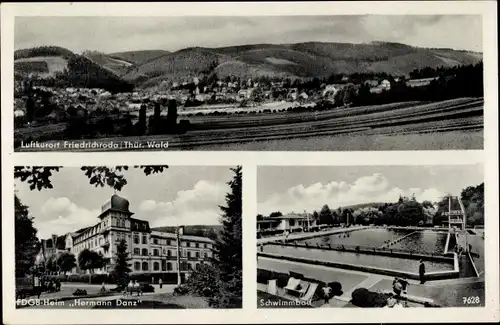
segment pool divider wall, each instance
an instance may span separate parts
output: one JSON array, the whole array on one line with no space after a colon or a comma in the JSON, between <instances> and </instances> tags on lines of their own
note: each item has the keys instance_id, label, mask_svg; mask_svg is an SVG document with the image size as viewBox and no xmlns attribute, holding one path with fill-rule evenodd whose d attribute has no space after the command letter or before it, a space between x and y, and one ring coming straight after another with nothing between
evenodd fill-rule
<instances>
[{"instance_id":1,"label":"pool divider wall","mask_svg":"<svg viewBox=\"0 0 500 325\"><path fill-rule=\"evenodd\" d=\"M301 263L311 264L357 271L377 274L395 277L406 277L415 280L419 280L420 278L418 273L409 272L405 272L397 270L388 269L373 267L341 263L329 261L313 260L305 258L301 258L270 253L258 253L257 256L265 257L274 259L285 260ZM426 281L433 280L450 279L459 277L458 265L458 261L456 261L453 271L438 271L425 273L425 277Z\"/></svg>"},{"instance_id":2,"label":"pool divider wall","mask_svg":"<svg viewBox=\"0 0 500 325\"><path fill-rule=\"evenodd\" d=\"M303 237L299 238L292 238L281 240L282 242L286 242L286 243L318 237L326 236L327 235L336 234L352 232L360 230L368 229L371 227L367 226L361 226L363 227L353 228L339 228L325 231L321 232L316 232L308 233L311 235L304 235ZM280 241L280 239L276 239L276 241ZM273 241L268 242L272 244Z\"/></svg>"},{"instance_id":3,"label":"pool divider wall","mask_svg":"<svg viewBox=\"0 0 500 325\"><path fill-rule=\"evenodd\" d=\"M452 233L448 232L446 241L444 250L443 254L446 255L448 252L449 243L451 234Z\"/></svg>"},{"instance_id":4,"label":"pool divider wall","mask_svg":"<svg viewBox=\"0 0 500 325\"><path fill-rule=\"evenodd\" d=\"M351 248L346 248L344 245L344 249L338 247L312 246L307 246L302 244L282 243L268 243L263 246L273 245L274 246L302 247L303 248L321 250L335 251L339 251L359 254L374 255L399 258L417 259L421 259L448 263L453 264L453 257L449 257L440 255L436 255L418 254L402 252L395 252L387 248L383 251L378 250L381 248L366 249L362 249L358 250Z\"/></svg>"},{"instance_id":5,"label":"pool divider wall","mask_svg":"<svg viewBox=\"0 0 500 325\"><path fill-rule=\"evenodd\" d=\"M470 260L475 272L477 277L479 277L480 276L475 264L473 258L472 260L472 256L471 256L469 251L467 251L467 255L469 259Z\"/></svg>"},{"instance_id":6,"label":"pool divider wall","mask_svg":"<svg viewBox=\"0 0 500 325\"><path fill-rule=\"evenodd\" d=\"M379 247L381 248L385 248L393 245L400 242L401 241L414 234L418 232L418 230L416 230L408 234L398 238L388 243L381 246Z\"/></svg>"}]
</instances>

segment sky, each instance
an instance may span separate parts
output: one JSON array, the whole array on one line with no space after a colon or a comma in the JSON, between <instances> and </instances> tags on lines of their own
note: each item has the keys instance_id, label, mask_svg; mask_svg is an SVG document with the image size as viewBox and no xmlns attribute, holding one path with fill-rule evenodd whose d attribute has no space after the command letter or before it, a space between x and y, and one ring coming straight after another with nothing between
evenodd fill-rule
<instances>
[{"instance_id":1,"label":"sky","mask_svg":"<svg viewBox=\"0 0 500 325\"><path fill-rule=\"evenodd\" d=\"M415 46L449 48L482 52L482 21L480 15L341 15L335 16L252 16L215 17L211 16L199 17L108 17L104 16L82 17L46 17L42 16L24 17L15 17L15 49L19 49L45 45L55 45L64 47L78 53L88 49L106 53L136 50L148 50L157 49L174 51L189 47L214 47L249 44L268 43L282 44L314 41L333 42L364 43L375 41L397 42Z\"/></svg>"},{"instance_id":2,"label":"sky","mask_svg":"<svg viewBox=\"0 0 500 325\"><path fill-rule=\"evenodd\" d=\"M274 166L258 167L257 178L257 213L267 215L275 211L286 213L320 210L323 205L327 204L333 209L351 204L396 202L400 195L410 197L414 194L418 201L428 200L434 203L447 194L458 196L465 187L478 185L484 181L484 167L481 163L476 165L450 166L325 166L289 166L283 167Z\"/></svg>"},{"instance_id":3,"label":"sky","mask_svg":"<svg viewBox=\"0 0 500 325\"><path fill-rule=\"evenodd\" d=\"M171 166L162 173L146 176L141 169L130 168L124 174L128 182L118 194L130 201L130 211L135 214L131 217L149 221L151 227L162 226L193 225L214 225L219 224L220 211L219 205L225 205L225 194L229 191L229 187L226 183L232 179L233 174L228 166L214 167L202 167L192 166L186 167ZM30 214L34 217L34 225L38 230L38 238L48 238L52 234L62 235L97 223L102 204L114 194L114 190L109 187L95 187L89 184L89 180L78 167L63 167L59 172L55 172L51 178L54 189L30 190L28 184L15 179L15 188L22 203L28 206Z\"/></svg>"}]
</instances>

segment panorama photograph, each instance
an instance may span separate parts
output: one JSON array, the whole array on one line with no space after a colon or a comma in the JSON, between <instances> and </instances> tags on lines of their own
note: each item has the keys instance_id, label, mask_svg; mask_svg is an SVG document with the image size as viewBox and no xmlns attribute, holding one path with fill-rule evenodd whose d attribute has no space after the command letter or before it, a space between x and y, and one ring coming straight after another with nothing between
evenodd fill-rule
<instances>
[{"instance_id":1,"label":"panorama photograph","mask_svg":"<svg viewBox=\"0 0 500 325\"><path fill-rule=\"evenodd\" d=\"M484 165L449 166L414 166L298 167L258 167L257 240L257 308L381 308L442 307L485 307L485 260Z\"/></svg>"},{"instance_id":2,"label":"panorama photograph","mask_svg":"<svg viewBox=\"0 0 500 325\"><path fill-rule=\"evenodd\" d=\"M15 270L16 308L38 309L55 308L91 309L130 308L149 309L242 308L242 171L242 167L124 166L40 167L15 166L15 263L10 264Z\"/></svg>"},{"instance_id":3,"label":"panorama photograph","mask_svg":"<svg viewBox=\"0 0 500 325\"><path fill-rule=\"evenodd\" d=\"M482 17L478 15L335 15L331 16L229 16L127 17L97 16L80 17L17 16L14 23L14 151L101 151L180 150L323 151L483 149L483 70Z\"/></svg>"}]
</instances>

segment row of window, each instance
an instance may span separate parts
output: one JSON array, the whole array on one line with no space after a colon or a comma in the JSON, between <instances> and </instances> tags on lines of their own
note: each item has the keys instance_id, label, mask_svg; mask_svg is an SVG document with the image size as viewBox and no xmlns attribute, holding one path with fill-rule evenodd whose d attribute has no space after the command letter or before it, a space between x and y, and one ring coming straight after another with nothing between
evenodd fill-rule
<instances>
[{"instance_id":1,"label":"row of window","mask_svg":"<svg viewBox=\"0 0 500 325\"><path fill-rule=\"evenodd\" d=\"M137 271L149 271L149 263L147 262L135 262L134 265L134 270ZM173 263L169 262L165 263L162 263L161 267L162 271L173 271ZM183 262L181 262L181 268L180 266L181 271L188 271L193 270L193 265L189 263ZM154 262L153 265L153 271L160 271L160 263L158 262ZM196 262L195 267L196 269L200 264L201 263L197 263Z\"/></svg>"},{"instance_id":2,"label":"row of window","mask_svg":"<svg viewBox=\"0 0 500 325\"><path fill-rule=\"evenodd\" d=\"M187 242L187 245L185 244L186 242L182 242L181 246L184 246L196 248L209 248L209 244L205 243L191 242ZM140 237L138 234L134 234L134 244L140 244L141 242ZM175 244L175 240L166 240L166 245L169 246L174 246ZM148 242L147 235L143 235L142 238L142 244L148 244ZM160 242L158 238L152 238L153 244L160 245Z\"/></svg>"},{"instance_id":3,"label":"row of window","mask_svg":"<svg viewBox=\"0 0 500 325\"><path fill-rule=\"evenodd\" d=\"M193 258L191 257L199 258L201 257L208 258L209 256L208 252L203 253L205 254L200 254L200 252L194 252L194 256L191 251L187 251L187 254L184 250L183 255L184 257ZM149 250L145 248L142 249L138 248L134 248L133 254L136 255L148 256L149 254ZM168 258L174 256L172 251L171 250L167 250L164 252ZM153 249L153 256L160 256L160 250L158 249Z\"/></svg>"}]
</instances>

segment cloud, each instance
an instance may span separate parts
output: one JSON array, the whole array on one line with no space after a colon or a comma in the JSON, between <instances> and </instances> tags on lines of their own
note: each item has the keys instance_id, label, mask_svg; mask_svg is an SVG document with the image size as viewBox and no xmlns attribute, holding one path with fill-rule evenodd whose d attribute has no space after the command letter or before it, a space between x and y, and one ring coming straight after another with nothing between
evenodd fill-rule
<instances>
[{"instance_id":1,"label":"cloud","mask_svg":"<svg viewBox=\"0 0 500 325\"><path fill-rule=\"evenodd\" d=\"M225 193L229 190L228 186L223 183L201 180L195 184L192 189L178 191L174 200L167 202L160 202L153 200L145 200L140 203L138 208L139 212L137 217L141 219L149 220L152 226L189 225L202 224L219 224L220 211L219 206L224 204Z\"/></svg>"},{"instance_id":2,"label":"cloud","mask_svg":"<svg viewBox=\"0 0 500 325\"><path fill-rule=\"evenodd\" d=\"M314 41L337 42L353 42L388 41L405 43L411 45L429 47L448 47L482 51L481 37L482 25L480 15L433 15L429 16L413 15L336 15L334 16L273 16L225 17L221 16L185 17L42 17L17 17L15 21L15 49L24 48L40 45L56 45L65 47L78 52L89 49L107 52L153 49L177 50L192 46L201 46L214 47L256 43L290 43Z\"/></svg>"},{"instance_id":3,"label":"cloud","mask_svg":"<svg viewBox=\"0 0 500 325\"><path fill-rule=\"evenodd\" d=\"M59 197L55 198L51 197L40 207L41 214L40 218L35 218L35 226L38 230L38 238L47 238L52 234L56 234L60 235L77 230L83 227L89 226L96 223L98 221L97 217L101 210L90 210L78 206L66 197Z\"/></svg>"},{"instance_id":4,"label":"cloud","mask_svg":"<svg viewBox=\"0 0 500 325\"><path fill-rule=\"evenodd\" d=\"M187 225L202 224L210 225L219 223L220 212L219 205L225 204L225 195L229 189L226 183L201 180L196 183L192 189L178 191L173 201L165 202L150 200L142 200L138 206L138 211L133 217L149 221L152 227L161 226ZM40 213L35 220L35 226L38 230L38 238L47 238L52 234L60 235L75 231L81 228L93 225L98 222L97 216L101 213L100 209L90 210L79 206L66 197L50 197L40 208Z\"/></svg>"},{"instance_id":5,"label":"cloud","mask_svg":"<svg viewBox=\"0 0 500 325\"><path fill-rule=\"evenodd\" d=\"M274 211L280 211L284 213L319 210L324 204L328 204L330 208L336 208L340 206L376 202L396 202L400 194L401 195L410 197L414 194L418 201L428 200L434 202L446 194L435 188L429 188L425 189L417 188L412 188L402 189L391 184L385 176L379 173L374 174L358 178L350 184L343 181L333 181L325 184L321 183L312 184L308 186L298 185L290 188L284 192L271 195L268 199L258 204L258 213L266 215Z\"/></svg>"}]
</instances>

